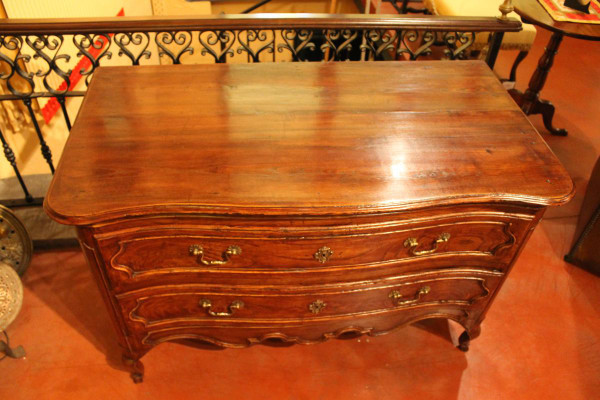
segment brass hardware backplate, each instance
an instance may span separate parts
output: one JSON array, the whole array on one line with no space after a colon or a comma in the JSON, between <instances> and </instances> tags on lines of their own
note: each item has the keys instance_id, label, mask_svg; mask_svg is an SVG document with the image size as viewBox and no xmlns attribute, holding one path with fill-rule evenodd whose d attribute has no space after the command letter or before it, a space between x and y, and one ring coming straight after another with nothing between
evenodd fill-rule
<instances>
[{"instance_id":1,"label":"brass hardware backplate","mask_svg":"<svg viewBox=\"0 0 600 400\"><path fill-rule=\"evenodd\" d=\"M326 303L321 300L317 300L313 302L308 306L308 307L310 311L314 314L319 314L327 305Z\"/></svg>"},{"instance_id":2,"label":"brass hardware backplate","mask_svg":"<svg viewBox=\"0 0 600 400\"><path fill-rule=\"evenodd\" d=\"M324 263L329 260L329 259L333 254L333 250L326 246L324 246L319 249L313 256L315 259L322 263Z\"/></svg>"},{"instance_id":3,"label":"brass hardware backplate","mask_svg":"<svg viewBox=\"0 0 600 400\"><path fill-rule=\"evenodd\" d=\"M425 286L420 288L412 299L400 301L397 301L396 305L401 306L410 305L418 303L422 296L429 293L431 290L430 286ZM400 291L395 290L389 293L388 297L394 300L398 300L404 296L399 292Z\"/></svg>"},{"instance_id":4,"label":"brass hardware backplate","mask_svg":"<svg viewBox=\"0 0 600 400\"><path fill-rule=\"evenodd\" d=\"M200 302L200 306L207 310L207 313L212 316L219 317L223 317L232 316L236 310L242 309L245 305L243 301L239 300L234 300L228 307L229 312L216 312L211 310L212 306L211 300L205 299L201 299Z\"/></svg>"},{"instance_id":5,"label":"brass hardware backplate","mask_svg":"<svg viewBox=\"0 0 600 400\"><path fill-rule=\"evenodd\" d=\"M440 243L448 242L450 238L450 234L445 232L441 234L436 239L432 248L428 250L415 250L420 245L417 239L413 237L407 238L404 242L404 246L410 248L409 252L413 255L417 256L431 254L437 251Z\"/></svg>"},{"instance_id":6,"label":"brass hardware backplate","mask_svg":"<svg viewBox=\"0 0 600 400\"><path fill-rule=\"evenodd\" d=\"M208 266L213 265L222 265L228 263L230 260L231 256L238 255L242 255L242 250L239 246L235 245L230 245L227 249L223 254L223 260L213 260L209 261L204 259L204 248L200 245L194 244L189 247L189 251L190 255L194 256L199 257L198 262Z\"/></svg>"}]
</instances>

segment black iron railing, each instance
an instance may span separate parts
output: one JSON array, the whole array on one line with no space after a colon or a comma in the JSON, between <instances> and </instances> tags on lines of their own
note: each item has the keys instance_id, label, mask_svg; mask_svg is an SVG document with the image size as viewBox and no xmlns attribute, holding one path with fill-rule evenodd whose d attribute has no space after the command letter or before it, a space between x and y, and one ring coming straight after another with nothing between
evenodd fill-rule
<instances>
[{"instance_id":1,"label":"black iron railing","mask_svg":"<svg viewBox=\"0 0 600 400\"><path fill-rule=\"evenodd\" d=\"M454 18L434 16L295 14L253 14L255 15L204 16L185 18L164 17L38 20L0 20L0 81L6 85L7 92L0 95L0 101L22 101L31 118L41 152L52 174L55 161L36 118L32 102L39 98L55 98L61 108L67 130L71 128L71 120L66 105L68 98L83 96L95 69L117 59L132 65L166 63L316 61L409 60L426 58L464 59L479 32L490 32L490 48L486 60L492 67L504 32L521 30L521 23L512 19L502 21L495 18ZM16 157L1 131L0 136L6 160L11 164L25 196L21 204L39 204L39 200L32 197L18 167ZM73 58L80 58L86 62L76 71ZM74 72L84 83L74 84Z\"/></svg>"}]
</instances>

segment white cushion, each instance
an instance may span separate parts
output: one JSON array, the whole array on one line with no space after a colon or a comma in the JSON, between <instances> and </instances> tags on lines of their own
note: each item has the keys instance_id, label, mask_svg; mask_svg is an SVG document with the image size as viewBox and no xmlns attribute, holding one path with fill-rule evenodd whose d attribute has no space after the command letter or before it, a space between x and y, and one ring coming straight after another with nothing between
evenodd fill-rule
<instances>
[{"instance_id":1,"label":"white cushion","mask_svg":"<svg viewBox=\"0 0 600 400\"><path fill-rule=\"evenodd\" d=\"M453 16L483 17L498 16L500 15L499 7L502 2L499 0L424 0L424 4L429 11L434 15ZM530 24L523 24L523 30L519 32L508 32L504 35L501 49L515 49L525 51L529 51L536 35L536 28ZM473 49L480 48L486 44L488 40L488 33L477 33ZM518 14L512 12L508 16L521 20Z\"/></svg>"}]
</instances>

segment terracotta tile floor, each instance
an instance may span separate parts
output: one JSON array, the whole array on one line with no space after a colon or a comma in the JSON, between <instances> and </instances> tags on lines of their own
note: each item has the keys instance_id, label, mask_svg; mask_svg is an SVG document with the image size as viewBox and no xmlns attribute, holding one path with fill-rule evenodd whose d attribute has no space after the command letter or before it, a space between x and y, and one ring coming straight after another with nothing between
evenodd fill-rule
<instances>
[{"instance_id":1,"label":"terracotta tile floor","mask_svg":"<svg viewBox=\"0 0 600 400\"><path fill-rule=\"evenodd\" d=\"M146 378L144 384L134 385L127 374L119 369L119 356L112 328L81 253L77 250L37 253L24 280L26 291L22 312L9 330L13 344L25 345L27 358L19 360L6 359L0 363L0 399L125 399L142 398L165 399L189 398L208 399L388 399L411 398L448 399L593 399L600 394L600 279L561 260L570 246L581 200L592 165L600 150L600 44L596 43L565 39L543 95L557 105L556 125L570 129L569 137L551 137L544 131L539 116L532 117L533 122L571 173L580 191L571 205L552 211L536 230L482 326L482 335L473 342L469 353L462 353L453 346L461 329L444 321L433 321L401 329L387 336L328 342L320 345L279 348L260 346L244 350L204 351L177 344L163 344L145 356ZM519 71L519 88L524 86L549 36L540 30L534 49ZM514 53L502 54L497 68L503 75L507 73Z\"/></svg>"}]
</instances>

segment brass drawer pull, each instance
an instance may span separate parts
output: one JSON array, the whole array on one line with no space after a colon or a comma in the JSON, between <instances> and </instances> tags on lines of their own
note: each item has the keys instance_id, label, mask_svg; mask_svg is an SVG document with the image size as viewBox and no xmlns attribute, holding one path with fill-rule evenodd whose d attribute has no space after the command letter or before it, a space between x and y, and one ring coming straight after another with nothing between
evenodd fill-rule
<instances>
[{"instance_id":1,"label":"brass drawer pull","mask_svg":"<svg viewBox=\"0 0 600 400\"><path fill-rule=\"evenodd\" d=\"M244 303L240 300L236 300L231 303L228 308L230 310L227 312L216 312L211 310L212 304L211 300L205 299L200 300L200 304L205 310L206 308L209 315L217 317L221 317L232 316L236 310L244 308Z\"/></svg>"},{"instance_id":2,"label":"brass drawer pull","mask_svg":"<svg viewBox=\"0 0 600 400\"><path fill-rule=\"evenodd\" d=\"M429 293L431 289L429 286L424 286L418 290L413 299L400 301L396 301L398 306L412 305L418 303L422 296ZM388 297L394 300L398 300L404 296L398 291L395 290L390 293Z\"/></svg>"},{"instance_id":3,"label":"brass drawer pull","mask_svg":"<svg viewBox=\"0 0 600 400\"><path fill-rule=\"evenodd\" d=\"M200 256L197 261L205 265L222 265L227 263L230 261L230 257L235 255L239 255L243 252L240 247L236 245L229 246L223 255L223 260L214 260L210 261L204 260L204 254L203 247L199 245L191 245L189 248L190 255L196 256Z\"/></svg>"},{"instance_id":4,"label":"brass drawer pull","mask_svg":"<svg viewBox=\"0 0 600 400\"><path fill-rule=\"evenodd\" d=\"M433 247L429 250L425 250L417 251L416 249L419 245L417 239L413 237L406 239L403 246L410 248L410 253L413 255L418 256L422 255L431 254L437 251L439 242L440 243L448 242L450 238L450 233L441 233L435 241Z\"/></svg>"}]
</instances>

